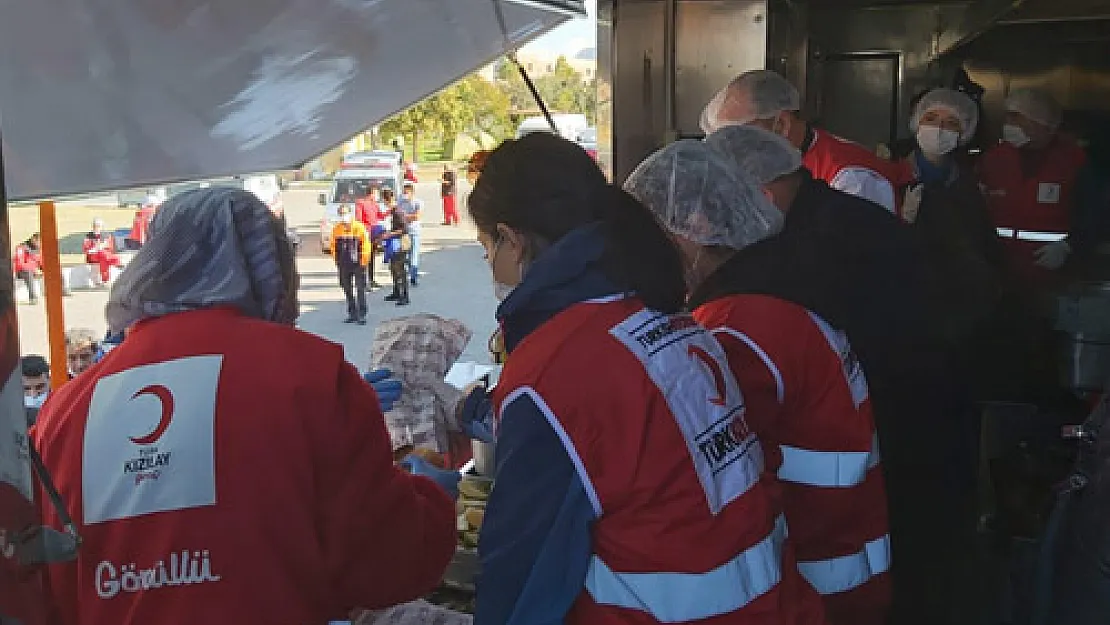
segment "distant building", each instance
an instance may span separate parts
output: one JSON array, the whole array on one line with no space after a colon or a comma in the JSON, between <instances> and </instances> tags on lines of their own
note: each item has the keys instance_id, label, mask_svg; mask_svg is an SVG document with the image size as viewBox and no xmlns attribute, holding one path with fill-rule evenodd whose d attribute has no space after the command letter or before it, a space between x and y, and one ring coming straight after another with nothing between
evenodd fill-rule
<instances>
[{"instance_id":1,"label":"distant building","mask_svg":"<svg viewBox=\"0 0 1110 625\"><path fill-rule=\"evenodd\" d=\"M517 58L531 77L536 78L552 73L559 57L567 55L542 50L532 51L524 50L518 53ZM567 62L581 75L584 82L594 80L596 73L596 48L586 48L571 56L567 56ZM490 66L489 73L496 74L494 66ZM485 67L482 71L486 71Z\"/></svg>"}]
</instances>

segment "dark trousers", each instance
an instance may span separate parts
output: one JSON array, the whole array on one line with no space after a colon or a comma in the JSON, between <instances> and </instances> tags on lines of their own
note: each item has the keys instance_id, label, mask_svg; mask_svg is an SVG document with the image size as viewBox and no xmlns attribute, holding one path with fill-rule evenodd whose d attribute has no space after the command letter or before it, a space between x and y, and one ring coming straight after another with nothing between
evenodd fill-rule
<instances>
[{"instance_id":1,"label":"dark trousers","mask_svg":"<svg viewBox=\"0 0 1110 625\"><path fill-rule=\"evenodd\" d=\"M16 277L24 281L27 289L29 300L33 302L38 300L36 280L34 274L28 271L20 271L16 273Z\"/></svg>"},{"instance_id":2,"label":"dark trousers","mask_svg":"<svg viewBox=\"0 0 1110 625\"><path fill-rule=\"evenodd\" d=\"M339 280L347 302L349 316L354 319L364 318L368 314L367 293L367 274L366 267L359 266L355 267L339 266Z\"/></svg>"},{"instance_id":3,"label":"dark trousers","mask_svg":"<svg viewBox=\"0 0 1110 625\"><path fill-rule=\"evenodd\" d=\"M393 280L393 294L397 296L401 301L408 301L409 297L408 252L398 252L392 255L390 265L391 273Z\"/></svg>"},{"instance_id":4,"label":"dark trousers","mask_svg":"<svg viewBox=\"0 0 1110 625\"><path fill-rule=\"evenodd\" d=\"M376 252L372 249L369 262L368 269L368 284L376 284L375 280L376 262Z\"/></svg>"}]
</instances>

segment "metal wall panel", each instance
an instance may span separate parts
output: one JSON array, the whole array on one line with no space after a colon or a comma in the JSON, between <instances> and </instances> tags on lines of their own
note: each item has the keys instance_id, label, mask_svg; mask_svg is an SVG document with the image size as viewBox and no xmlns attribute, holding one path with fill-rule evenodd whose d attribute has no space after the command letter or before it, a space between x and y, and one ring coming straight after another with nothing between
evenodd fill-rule
<instances>
[{"instance_id":1,"label":"metal wall panel","mask_svg":"<svg viewBox=\"0 0 1110 625\"><path fill-rule=\"evenodd\" d=\"M0 13L0 83L0 109L9 197L17 199L286 168L303 162L502 54L505 44L491 0L244 0L216 3L199 0L38 0L4 3ZM582 1L552 0L558 5L505 1L504 14L513 44L526 42L564 21Z\"/></svg>"},{"instance_id":2,"label":"metal wall panel","mask_svg":"<svg viewBox=\"0 0 1110 625\"><path fill-rule=\"evenodd\" d=\"M740 73L765 67L767 56L767 6L764 0L683 0L677 3L676 20L676 76L675 113L676 129L680 135L696 135L700 133L699 118L706 104L718 90Z\"/></svg>"},{"instance_id":3,"label":"metal wall panel","mask_svg":"<svg viewBox=\"0 0 1110 625\"><path fill-rule=\"evenodd\" d=\"M596 82L597 95L598 161L603 171L612 179L614 171L613 106L613 59L614 55L613 36L613 0L598 0L596 5L597 35L597 59Z\"/></svg>"},{"instance_id":4,"label":"metal wall panel","mask_svg":"<svg viewBox=\"0 0 1110 625\"><path fill-rule=\"evenodd\" d=\"M613 52L611 60L613 83L613 172L616 180L623 181L641 160L661 145L666 130L666 120L664 108L664 2L656 0L648 1L615 0L613 4Z\"/></svg>"}]
</instances>

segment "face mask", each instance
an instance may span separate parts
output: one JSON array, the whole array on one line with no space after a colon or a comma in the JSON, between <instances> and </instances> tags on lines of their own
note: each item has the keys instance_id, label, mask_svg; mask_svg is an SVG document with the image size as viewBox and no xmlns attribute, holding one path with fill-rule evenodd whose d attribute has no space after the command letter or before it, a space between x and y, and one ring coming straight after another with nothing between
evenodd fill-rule
<instances>
[{"instance_id":1,"label":"face mask","mask_svg":"<svg viewBox=\"0 0 1110 625\"><path fill-rule=\"evenodd\" d=\"M345 214L340 216L340 221L344 224L350 225L349 224L353 223L353 215L349 214Z\"/></svg>"},{"instance_id":2,"label":"face mask","mask_svg":"<svg viewBox=\"0 0 1110 625\"><path fill-rule=\"evenodd\" d=\"M1030 142L1030 138L1021 127L1013 124L1005 124L1002 128L1002 139L1006 142L1018 148L1022 147Z\"/></svg>"},{"instance_id":3,"label":"face mask","mask_svg":"<svg viewBox=\"0 0 1110 625\"><path fill-rule=\"evenodd\" d=\"M957 147L959 139L959 135L957 132L936 126L924 125L919 128L916 136L918 144L924 153L932 155L944 155L949 153Z\"/></svg>"},{"instance_id":4,"label":"face mask","mask_svg":"<svg viewBox=\"0 0 1110 625\"><path fill-rule=\"evenodd\" d=\"M497 253L504 238L502 237L495 243L493 251L489 256L488 262L491 270L491 275L493 284L494 294L498 301L504 301L517 288L513 285L509 285L498 281L495 276L494 269L494 265ZM521 277L523 281L523 265L520 269Z\"/></svg>"},{"instance_id":5,"label":"face mask","mask_svg":"<svg viewBox=\"0 0 1110 625\"><path fill-rule=\"evenodd\" d=\"M27 408L32 408L37 409L41 408L48 396L49 392L45 392L38 395L32 396L24 396L25 406Z\"/></svg>"}]
</instances>

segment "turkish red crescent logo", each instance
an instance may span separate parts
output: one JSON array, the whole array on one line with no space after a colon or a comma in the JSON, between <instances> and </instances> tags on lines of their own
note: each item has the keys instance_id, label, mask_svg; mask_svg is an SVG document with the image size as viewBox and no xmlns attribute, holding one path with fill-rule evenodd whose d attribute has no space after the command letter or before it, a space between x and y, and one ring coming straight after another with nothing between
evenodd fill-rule
<instances>
[{"instance_id":1,"label":"turkish red crescent logo","mask_svg":"<svg viewBox=\"0 0 1110 625\"><path fill-rule=\"evenodd\" d=\"M724 374L720 367L719 363L709 354L703 349L697 346L689 346L688 353L692 356L702 361L710 370L713 376L717 395L715 398L710 399L710 403L719 406L724 406L726 401L726 384Z\"/></svg>"},{"instance_id":2,"label":"turkish red crescent logo","mask_svg":"<svg viewBox=\"0 0 1110 625\"><path fill-rule=\"evenodd\" d=\"M140 437L130 437L131 441L139 445L150 445L157 441L165 432L169 426L174 413L174 399L170 390L162 385L150 385L140 390L133 395L132 400L144 395L151 395L157 398L160 402L162 410L158 425L149 433Z\"/></svg>"}]
</instances>

